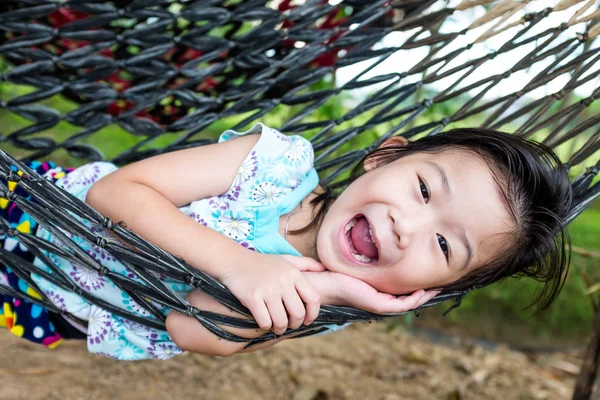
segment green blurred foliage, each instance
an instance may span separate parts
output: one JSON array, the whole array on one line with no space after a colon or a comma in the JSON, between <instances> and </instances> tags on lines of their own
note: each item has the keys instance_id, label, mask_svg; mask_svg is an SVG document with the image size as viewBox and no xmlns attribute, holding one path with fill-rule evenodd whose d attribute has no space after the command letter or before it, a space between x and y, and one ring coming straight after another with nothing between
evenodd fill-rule
<instances>
[{"instance_id":1,"label":"green blurred foliage","mask_svg":"<svg viewBox=\"0 0 600 400\"><path fill-rule=\"evenodd\" d=\"M470 293L465 297L460 307L449 314L444 323L450 326L466 322L477 325L480 316L491 314L493 318L508 321L520 331L524 331L532 337L537 337L540 342L550 345L556 340L566 342L579 340L590 332L592 324L594 311L587 291L589 283L600 283L600 259L586 257L573 251L571 267L566 283L560 295L549 311L540 315L534 315L534 310L527 307L539 291L541 285L530 279L521 279L509 278L504 281ZM568 227L573 245L591 251L600 252L600 209L589 208ZM414 326L415 320L412 318L398 321L407 326Z\"/></svg>"},{"instance_id":2,"label":"green blurred foliage","mask_svg":"<svg viewBox=\"0 0 600 400\"><path fill-rule=\"evenodd\" d=\"M590 329L592 317L591 304L586 294L586 284L583 277L583 273L600 283L600 260L573 254L573 262L569 278L559 298L551 311L541 316L531 317L532 311L524 309L540 287L535 281L509 279L503 282L469 294L465 299L461 308L450 314L447 320L449 324L475 320L480 316L492 312L496 315L525 324L532 333L540 337L578 335L584 334ZM113 158L124 149L137 145L147 138L130 135L119 126L114 124L79 141L99 148L107 159ZM600 202L596 202L595 209L589 209L570 226L573 245L600 252ZM352 108L347 104L356 104L357 100L352 93L344 93L330 98L303 121L341 120ZM332 156L338 156L352 150L366 148L407 117L403 116L377 125L341 146ZM467 98L463 97L435 105L416 117L405 129L441 119L455 113ZM247 114L223 118L192 138L215 139L225 130L239 123L253 114ZM260 119L267 125L279 127L302 110L303 106L289 107L280 105ZM2 109L0 113L1 134L5 135L32 124L28 120ZM59 142L77 134L82 129L62 122L49 130L35 134L30 137L50 137ZM336 131L368 123L381 108L389 105L389 101L340 124ZM31 87L15 85L3 81L0 85L0 99L5 101L33 91ZM591 133L586 132L556 150L564 161L590 137ZM75 103L56 96L40 103L54 109L63 115L79 106ZM479 126L486 120L487 115L476 115L450 124L446 129ZM175 140L181 132L165 134L146 143L142 148L161 148ZM64 151L57 151L49 159L66 166L81 166L82 160L71 157ZM311 90L326 90L336 87L334 74L309 89ZM406 105L434 97L434 93L421 89L405 103ZM0 148L18 156L24 156L28 153L2 142ZM586 118L600 112L600 105L596 102L586 109L581 117ZM585 162L569 171L572 176L578 176L589 162ZM535 136L537 140L543 139L551 130L547 127ZM411 326L414 321L411 315L402 320L405 325ZM507 131L515 131L519 126L515 124L502 127ZM316 134L316 130L304 133L309 138ZM590 160L598 159L598 152ZM557 111L558 104L549 112ZM1 64L0 70L7 67ZM346 177L347 173L339 177Z\"/></svg>"}]
</instances>

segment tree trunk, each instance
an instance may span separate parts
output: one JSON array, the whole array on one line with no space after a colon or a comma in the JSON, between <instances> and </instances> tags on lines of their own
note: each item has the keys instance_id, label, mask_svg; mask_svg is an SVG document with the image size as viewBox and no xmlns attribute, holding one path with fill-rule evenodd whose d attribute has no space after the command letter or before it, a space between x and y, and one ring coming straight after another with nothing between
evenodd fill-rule
<instances>
[{"instance_id":1,"label":"tree trunk","mask_svg":"<svg viewBox=\"0 0 600 400\"><path fill-rule=\"evenodd\" d=\"M597 307L593 329L593 333L584 355L584 360L576 384L573 396L573 400L581 400L600 399L600 376L598 373L600 357L600 307Z\"/></svg>"}]
</instances>

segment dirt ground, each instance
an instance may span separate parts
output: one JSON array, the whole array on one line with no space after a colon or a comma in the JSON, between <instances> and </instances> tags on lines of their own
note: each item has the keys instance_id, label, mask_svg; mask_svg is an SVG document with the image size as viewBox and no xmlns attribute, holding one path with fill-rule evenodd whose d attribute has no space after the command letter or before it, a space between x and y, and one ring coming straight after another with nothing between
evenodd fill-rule
<instances>
[{"instance_id":1,"label":"dirt ground","mask_svg":"<svg viewBox=\"0 0 600 400\"><path fill-rule=\"evenodd\" d=\"M387 331L384 324L357 324L335 334L288 341L270 349L225 359L195 354L185 354L166 361L120 362L88 354L84 342L71 341L54 350L47 350L14 337L5 331L0 331L0 373L3 381L0 391L0 398L18 400L135 399L273 399L306 400L369 399L381 400L422 399L462 400L467 399L570 399L578 364L577 354L557 353L528 355L501 347L491 351L467 342L449 346L435 345L420 336L414 336L402 330Z\"/></svg>"}]
</instances>

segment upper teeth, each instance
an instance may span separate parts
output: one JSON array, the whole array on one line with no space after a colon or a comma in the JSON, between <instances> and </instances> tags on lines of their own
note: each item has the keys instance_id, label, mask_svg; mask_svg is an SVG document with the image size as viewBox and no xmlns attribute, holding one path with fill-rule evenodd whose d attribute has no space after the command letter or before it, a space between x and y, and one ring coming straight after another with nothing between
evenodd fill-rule
<instances>
[{"instance_id":1,"label":"upper teeth","mask_svg":"<svg viewBox=\"0 0 600 400\"><path fill-rule=\"evenodd\" d=\"M355 225L356 221L356 217L355 217L346 225L345 229L345 233L348 233L351 228ZM374 243L372 230L370 226L369 229L370 241Z\"/></svg>"},{"instance_id":2,"label":"upper teeth","mask_svg":"<svg viewBox=\"0 0 600 400\"><path fill-rule=\"evenodd\" d=\"M372 259L364 255L352 253L353 256L357 261L365 263L369 263L373 260ZM348 233L351 228L355 225L356 221L356 217L355 217L346 225L345 229L345 233ZM371 228L369 226L369 232L371 243L372 241L374 244L373 235Z\"/></svg>"},{"instance_id":3,"label":"upper teeth","mask_svg":"<svg viewBox=\"0 0 600 400\"><path fill-rule=\"evenodd\" d=\"M356 222L356 218L353 218L347 225L345 228L345 233L346 233L354 226Z\"/></svg>"}]
</instances>

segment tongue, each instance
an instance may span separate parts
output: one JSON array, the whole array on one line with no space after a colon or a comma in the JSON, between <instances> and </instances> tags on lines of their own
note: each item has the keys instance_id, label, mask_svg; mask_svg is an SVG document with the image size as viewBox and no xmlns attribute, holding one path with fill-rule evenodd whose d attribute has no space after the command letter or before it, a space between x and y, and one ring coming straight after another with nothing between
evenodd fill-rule
<instances>
[{"instance_id":1,"label":"tongue","mask_svg":"<svg viewBox=\"0 0 600 400\"><path fill-rule=\"evenodd\" d=\"M350 235L355 248L359 253L372 259L376 259L378 255L378 251L377 248L371 239L371 236L369 232L369 224L366 218L362 217L358 217L356 222L354 226L350 229Z\"/></svg>"}]
</instances>

